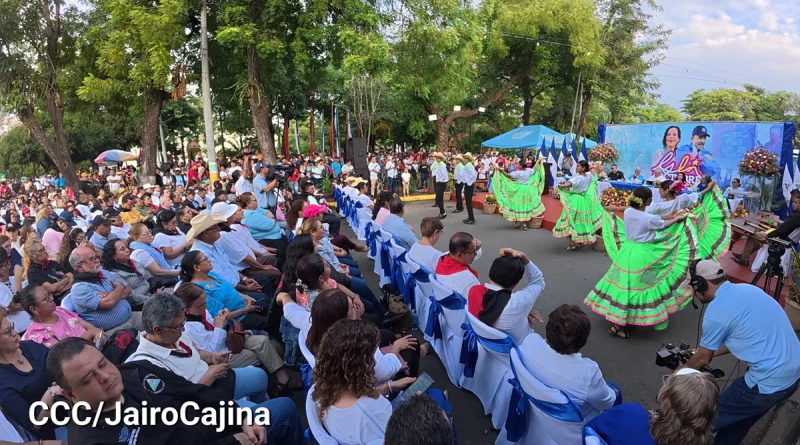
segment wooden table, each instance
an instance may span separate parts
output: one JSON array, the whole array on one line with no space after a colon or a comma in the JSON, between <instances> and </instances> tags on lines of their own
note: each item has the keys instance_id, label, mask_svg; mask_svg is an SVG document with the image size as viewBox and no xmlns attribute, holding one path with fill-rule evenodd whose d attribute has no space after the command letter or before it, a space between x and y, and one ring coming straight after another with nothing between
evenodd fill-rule
<instances>
[{"instance_id":1,"label":"wooden table","mask_svg":"<svg viewBox=\"0 0 800 445\"><path fill-rule=\"evenodd\" d=\"M778 226L771 226L764 223L765 218L757 217L747 217L743 218L735 218L730 221L731 227L733 232L741 236L753 236L756 231L768 231L777 227Z\"/></svg>"}]
</instances>

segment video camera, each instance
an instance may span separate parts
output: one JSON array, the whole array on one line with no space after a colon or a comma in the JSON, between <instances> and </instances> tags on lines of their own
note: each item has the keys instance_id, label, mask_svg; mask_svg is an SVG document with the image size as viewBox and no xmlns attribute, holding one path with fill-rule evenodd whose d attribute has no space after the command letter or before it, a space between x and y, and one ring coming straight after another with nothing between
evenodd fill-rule
<instances>
[{"instance_id":1,"label":"video camera","mask_svg":"<svg viewBox=\"0 0 800 445\"><path fill-rule=\"evenodd\" d=\"M290 164L279 164L275 165L269 165L267 170L266 179L270 181L277 179L280 184L284 183L288 180L292 173L294 167Z\"/></svg>"},{"instance_id":2,"label":"video camera","mask_svg":"<svg viewBox=\"0 0 800 445\"><path fill-rule=\"evenodd\" d=\"M681 342L677 348L672 343L663 344L661 349L657 351L656 362L654 363L658 366L674 370L681 366L692 357L693 353L688 344ZM710 373L715 378L721 378L725 376L724 371L704 365L701 371Z\"/></svg>"},{"instance_id":3,"label":"video camera","mask_svg":"<svg viewBox=\"0 0 800 445\"><path fill-rule=\"evenodd\" d=\"M778 264L785 253L787 249L792 249L793 247L792 242L790 241L779 238L768 238L769 245L768 250L768 259L776 260Z\"/></svg>"}]
</instances>

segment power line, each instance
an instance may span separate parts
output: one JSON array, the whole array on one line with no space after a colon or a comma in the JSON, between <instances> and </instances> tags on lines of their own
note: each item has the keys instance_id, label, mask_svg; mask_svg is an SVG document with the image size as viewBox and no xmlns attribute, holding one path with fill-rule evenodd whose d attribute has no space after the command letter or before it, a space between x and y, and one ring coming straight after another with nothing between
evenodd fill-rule
<instances>
[{"instance_id":1,"label":"power line","mask_svg":"<svg viewBox=\"0 0 800 445\"><path fill-rule=\"evenodd\" d=\"M758 82L762 84L767 85L780 91L780 88L774 85L771 85L767 83L757 79L740 74L739 73L723 69L718 67L707 65L697 62L670 56L665 56L665 58L694 64L708 68L714 69L741 77Z\"/></svg>"},{"instance_id":2,"label":"power line","mask_svg":"<svg viewBox=\"0 0 800 445\"><path fill-rule=\"evenodd\" d=\"M709 82L716 83L731 85L744 86L741 84L735 83L724 80L720 81L721 80L717 80L698 78L692 77L678 76L662 74L658 74L650 73L655 77L663 77L683 79L689 80L693 80Z\"/></svg>"}]
</instances>

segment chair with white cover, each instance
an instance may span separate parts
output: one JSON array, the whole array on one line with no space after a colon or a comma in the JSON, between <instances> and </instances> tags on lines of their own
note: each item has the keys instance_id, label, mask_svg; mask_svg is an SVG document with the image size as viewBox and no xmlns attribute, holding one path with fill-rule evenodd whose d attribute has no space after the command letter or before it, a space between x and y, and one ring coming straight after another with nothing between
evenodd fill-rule
<instances>
[{"instance_id":1,"label":"chair with white cover","mask_svg":"<svg viewBox=\"0 0 800 445\"><path fill-rule=\"evenodd\" d=\"M366 244L368 248L367 257L375 261L379 251L379 242L381 225L371 219L364 224L364 236Z\"/></svg>"},{"instance_id":2,"label":"chair with white cover","mask_svg":"<svg viewBox=\"0 0 800 445\"><path fill-rule=\"evenodd\" d=\"M404 297L406 303L412 311L416 311L419 329L422 330L427 319L430 305L429 296L433 295L433 291L431 283L432 276L430 272L412 260L408 258L408 251L401 253L395 263L395 265L399 264L403 274L403 285L399 290ZM424 335L425 339L430 342L432 340L426 335ZM396 269L394 272L396 278L398 274ZM400 282L399 276L396 281Z\"/></svg>"},{"instance_id":3,"label":"chair with white cover","mask_svg":"<svg viewBox=\"0 0 800 445\"><path fill-rule=\"evenodd\" d=\"M447 371L449 379L453 385L459 386L464 367L460 362L460 357L463 331L462 326L466 321L466 301L464 297L441 283L432 276L430 282L433 293L429 296L430 308L426 319L418 322L424 323L426 338L430 338L434 349Z\"/></svg>"},{"instance_id":4,"label":"chair with white cover","mask_svg":"<svg viewBox=\"0 0 800 445\"><path fill-rule=\"evenodd\" d=\"M584 426L583 431L583 445L608 445L606 441L595 432L592 428L588 426Z\"/></svg>"},{"instance_id":5,"label":"chair with white cover","mask_svg":"<svg viewBox=\"0 0 800 445\"><path fill-rule=\"evenodd\" d=\"M378 240L378 254L376 255L374 272L379 276L379 288L392 283L392 265L394 260L395 252L393 244L393 235L386 230L380 229L380 236Z\"/></svg>"},{"instance_id":6,"label":"chair with white cover","mask_svg":"<svg viewBox=\"0 0 800 445\"><path fill-rule=\"evenodd\" d=\"M512 390L512 396L509 405L508 418L495 443L497 445L503 445L515 443L529 445L547 445L580 444L582 440L582 431L584 424L584 419L579 407L562 391L545 385L528 371L517 349L510 351L512 370L515 377L509 380Z\"/></svg>"},{"instance_id":7,"label":"chair with white cover","mask_svg":"<svg viewBox=\"0 0 800 445\"><path fill-rule=\"evenodd\" d=\"M756 273L764 263L768 257L769 242L760 248L753 259L751 266L751 271ZM781 265L786 277L790 276L792 264L792 250L787 248L781 259ZM789 239L795 244L800 243L800 228L793 231L789 236Z\"/></svg>"},{"instance_id":8,"label":"chair with white cover","mask_svg":"<svg viewBox=\"0 0 800 445\"><path fill-rule=\"evenodd\" d=\"M312 386L307 395L305 404L307 417L309 428L313 436L313 440L320 445L338 445L337 441L331 436L328 433L319 417L316 403L311 398L314 387Z\"/></svg>"},{"instance_id":9,"label":"chair with white cover","mask_svg":"<svg viewBox=\"0 0 800 445\"><path fill-rule=\"evenodd\" d=\"M483 405L485 414L492 416L492 423L495 429L501 429L507 417L512 388L506 381L514 376L511 370L509 351L517 347L514 340L507 334L483 323L467 311L460 360L465 367L460 382L461 387L470 391L477 396Z\"/></svg>"}]
</instances>

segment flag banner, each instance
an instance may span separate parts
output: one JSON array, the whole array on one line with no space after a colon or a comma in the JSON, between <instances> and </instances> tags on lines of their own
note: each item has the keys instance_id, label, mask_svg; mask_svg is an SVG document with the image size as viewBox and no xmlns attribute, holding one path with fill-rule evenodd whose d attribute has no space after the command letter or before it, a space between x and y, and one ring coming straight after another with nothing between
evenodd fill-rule
<instances>
[{"instance_id":1,"label":"flag banner","mask_svg":"<svg viewBox=\"0 0 800 445\"><path fill-rule=\"evenodd\" d=\"M302 154L301 153L300 144L299 133L298 122L296 118L294 121L294 131L296 150L298 155Z\"/></svg>"},{"instance_id":2,"label":"flag banner","mask_svg":"<svg viewBox=\"0 0 800 445\"><path fill-rule=\"evenodd\" d=\"M336 148L335 146L336 152L336 156L339 157L340 155L340 139L339 122L338 107L334 107L334 114L335 138Z\"/></svg>"}]
</instances>

